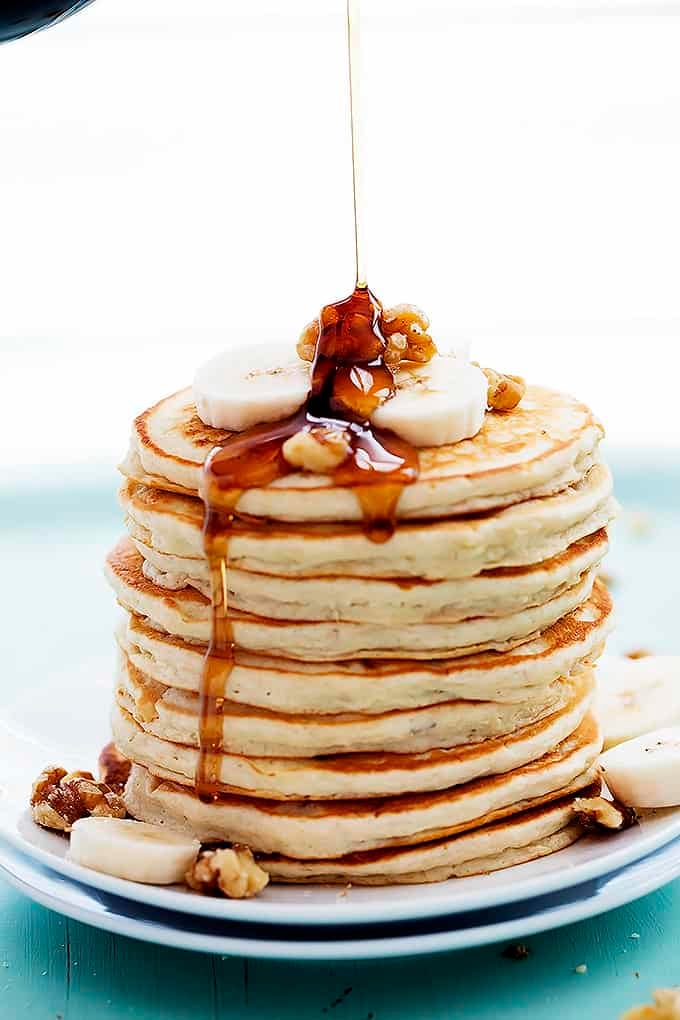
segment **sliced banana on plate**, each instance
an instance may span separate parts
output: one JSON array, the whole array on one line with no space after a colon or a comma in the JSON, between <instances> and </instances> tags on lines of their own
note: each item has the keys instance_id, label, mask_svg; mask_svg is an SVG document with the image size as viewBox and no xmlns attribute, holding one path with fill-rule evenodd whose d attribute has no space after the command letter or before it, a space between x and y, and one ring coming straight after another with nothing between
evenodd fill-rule
<instances>
[{"instance_id":1,"label":"sliced banana on plate","mask_svg":"<svg viewBox=\"0 0 680 1020\"><path fill-rule=\"evenodd\" d=\"M601 775L612 793L619 800L630 807L650 809L680 806L680 725L660 729L620 744L601 755L599 766Z\"/></svg>"},{"instance_id":2,"label":"sliced banana on plate","mask_svg":"<svg viewBox=\"0 0 680 1020\"><path fill-rule=\"evenodd\" d=\"M650 656L633 660L623 656L608 655L601 660L597 668L597 689L595 711L603 731L605 749L661 727L680 723L680 656Z\"/></svg>"},{"instance_id":3,"label":"sliced banana on plate","mask_svg":"<svg viewBox=\"0 0 680 1020\"><path fill-rule=\"evenodd\" d=\"M183 882L187 872L193 865L200 849L199 842L162 827L129 819L118 819L107 817L88 817L75 822L70 839L69 859L87 868L119 878L147 884L168 885Z\"/></svg>"}]
</instances>

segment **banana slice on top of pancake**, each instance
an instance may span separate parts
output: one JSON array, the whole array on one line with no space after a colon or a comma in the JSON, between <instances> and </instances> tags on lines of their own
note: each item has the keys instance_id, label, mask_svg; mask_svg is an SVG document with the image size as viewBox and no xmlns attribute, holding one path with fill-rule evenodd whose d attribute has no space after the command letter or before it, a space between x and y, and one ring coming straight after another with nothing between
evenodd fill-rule
<instances>
[{"instance_id":1,"label":"banana slice on top of pancake","mask_svg":"<svg viewBox=\"0 0 680 1020\"><path fill-rule=\"evenodd\" d=\"M486 376L478 367L453 354L437 354L427 363L402 363L395 373L396 392L393 397L380 405L372 415L372 423L378 427L390 430L417 447L440 446L461 441L477 434L483 425L487 404L488 386Z\"/></svg>"},{"instance_id":2,"label":"banana slice on top of pancake","mask_svg":"<svg viewBox=\"0 0 680 1020\"><path fill-rule=\"evenodd\" d=\"M193 387L197 413L206 425L235 432L243 431L260 424L279 421L293 414L301 408L309 395L311 384L310 364L303 361L285 345L275 343L240 347L219 354L201 366L196 373Z\"/></svg>"},{"instance_id":3,"label":"banana slice on top of pancake","mask_svg":"<svg viewBox=\"0 0 680 1020\"><path fill-rule=\"evenodd\" d=\"M311 389L311 366L291 352L286 345L268 344L240 347L221 353L200 367L195 377L193 391L198 415L206 425L235 432L243 431L256 425L279 421L292 415L304 405ZM454 354L436 354L428 363L403 363L394 373L396 392L377 408L371 419L375 426L392 431L417 447L435 447L457 442L476 435L482 427L487 407L488 382L482 370Z\"/></svg>"}]
</instances>

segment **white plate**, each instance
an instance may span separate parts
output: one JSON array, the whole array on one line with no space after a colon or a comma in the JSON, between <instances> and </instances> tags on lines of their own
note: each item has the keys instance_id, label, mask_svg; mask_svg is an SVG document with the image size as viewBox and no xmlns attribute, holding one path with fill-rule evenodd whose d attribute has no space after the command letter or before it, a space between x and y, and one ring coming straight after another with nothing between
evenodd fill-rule
<instances>
[{"instance_id":1,"label":"white plate","mask_svg":"<svg viewBox=\"0 0 680 1020\"><path fill-rule=\"evenodd\" d=\"M680 840L674 841L648 857L601 879L525 903L502 907L471 915L454 915L434 920L365 929L371 937L356 938L356 929L298 928L246 924L161 911L88 888L37 864L0 842L0 876L34 901L74 919L108 931L171 947L266 959L315 960L356 960L420 955L481 946L496 942L513 941L601 914L655 891L680 875Z\"/></svg>"},{"instance_id":2,"label":"white plate","mask_svg":"<svg viewBox=\"0 0 680 1020\"><path fill-rule=\"evenodd\" d=\"M102 891L154 907L218 919L282 925L318 925L373 924L413 920L486 909L560 891L603 876L644 857L680 835L680 810L658 813L624 833L608 838L585 839L556 855L496 873L432 885L342 889L337 887L271 885L260 898L244 901L226 900L200 896L184 889L146 886L102 875L66 861L67 841L34 825L27 810L31 779L52 761L70 768L92 767L106 736L109 688L91 686L92 666L84 671L70 670L69 704L80 706L79 718L65 711L59 717L59 746L47 740L46 732L56 730L47 705L42 712L34 710L35 692L4 709L0 717L0 774L4 781L0 793L0 835L16 849L58 873ZM87 684L86 690L72 690L79 684Z\"/></svg>"}]
</instances>

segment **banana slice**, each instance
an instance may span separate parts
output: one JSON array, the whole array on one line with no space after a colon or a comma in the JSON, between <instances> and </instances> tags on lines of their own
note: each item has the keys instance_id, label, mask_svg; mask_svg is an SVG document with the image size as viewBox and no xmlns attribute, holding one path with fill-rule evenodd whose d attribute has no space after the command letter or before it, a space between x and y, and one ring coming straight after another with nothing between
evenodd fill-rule
<instances>
[{"instance_id":1,"label":"banana slice","mask_svg":"<svg viewBox=\"0 0 680 1020\"><path fill-rule=\"evenodd\" d=\"M396 393L373 413L371 420L375 426L393 431L416 447L439 446L451 444L476 435L483 425L487 404L487 379L479 368L452 354L437 354L428 363L401 365L395 374Z\"/></svg>"},{"instance_id":2,"label":"banana slice","mask_svg":"<svg viewBox=\"0 0 680 1020\"><path fill-rule=\"evenodd\" d=\"M188 869L193 866L200 849L200 842L158 826L133 820L104 817L88 817L75 822L71 833L69 857L72 861L90 869L123 879L149 884L166 885L183 882Z\"/></svg>"},{"instance_id":3,"label":"banana slice","mask_svg":"<svg viewBox=\"0 0 680 1020\"><path fill-rule=\"evenodd\" d=\"M595 711L603 731L605 748L609 748L663 726L680 724L680 656L649 656L635 661L622 656L607 656L599 662L597 669L597 691Z\"/></svg>"},{"instance_id":4,"label":"banana slice","mask_svg":"<svg viewBox=\"0 0 680 1020\"><path fill-rule=\"evenodd\" d=\"M195 376L193 390L198 415L205 424L217 428L240 432L258 424L279 421L293 414L303 406L310 391L310 364L301 360L288 344L266 344L255 346L246 346L223 352L201 366Z\"/></svg>"},{"instance_id":5,"label":"banana slice","mask_svg":"<svg viewBox=\"0 0 680 1020\"><path fill-rule=\"evenodd\" d=\"M602 777L615 797L630 807L653 809L680 806L680 725L657 730L644 736L624 742L601 755L599 766Z\"/></svg>"},{"instance_id":6,"label":"banana slice","mask_svg":"<svg viewBox=\"0 0 680 1020\"><path fill-rule=\"evenodd\" d=\"M194 397L198 415L209 426L239 432L259 424L281 420L293 414L303 406L310 391L310 364L300 359L284 345L269 344L252 347L244 347L224 352L199 368L194 381ZM426 364L402 365L395 374L396 393L373 413L373 425L393 431L417 447L436 446L457 442L475 435L483 424L487 403L488 383L482 371L454 354L439 354Z\"/></svg>"}]
</instances>

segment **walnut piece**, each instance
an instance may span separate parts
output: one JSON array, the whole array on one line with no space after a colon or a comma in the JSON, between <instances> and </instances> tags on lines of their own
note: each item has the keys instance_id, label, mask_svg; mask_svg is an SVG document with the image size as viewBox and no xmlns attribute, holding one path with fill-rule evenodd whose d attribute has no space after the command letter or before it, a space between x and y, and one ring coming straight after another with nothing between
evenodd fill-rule
<instances>
[{"instance_id":1,"label":"walnut piece","mask_svg":"<svg viewBox=\"0 0 680 1020\"><path fill-rule=\"evenodd\" d=\"M246 846L235 844L232 848L203 851L186 875L186 884L199 893L217 895L221 893L227 897L236 899L253 897L262 891L269 882L269 875L256 862L251 850Z\"/></svg>"},{"instance_id":2,"label":"walnut piece","mask_svg":"<svg viewBox=\"0 0 680 1020\"><path fill-rule=\"evenodd\" d=\"M380 330L387 341L386 362L393 365L406 361L428 363L437 352L436 346L428 331L430 323L426 314L415 306L407 304L400 304L383 311L380 320ZM396 360L398 350L401 358Z\"/></svg>"},{"instance_id":3,"label":"walnut piece","mask_svg":"<svg viewBox=\"0 0 680 1020\"><path fill-rule=\"evenodd\" d=\"M576 798L573 803L573 810L577 821L585 828L600 831L617 832L631 827L637 821L637 816L634 810L614 800L608 800L602 797L592 797L590 798Z\"/></svg>"},{"instance_id":4,"label":"walnut piece","mask_svg":"<svg viewBox=\"0 0 680 1020\"><path fill-rule=\"evenodd\" d=\"M487 401L490 409L496 411L509 411L517 407L526 392L526 383L521 377L499 373L492 369L482 368L488 383L488 392Z\"/></svg>"},{"instance_id":5,"label":"walnut piece","mask_svg":"<svg viewBox=\"0 0 680 1020\"><path fill-rule=\"evenodd\" d=\"M30 802L34 821L43 827L68 833L78 819L92 815L121 818L127 815L122 797L105 783L98 783L90 772L76 772L68 773L62 768L48 765L34 783Z\"/></svg>"},{"instance_id":6,"label":"walnut piece","mask_svg":"<svg viewBox=\"0 0 680 1020\"><path fill-rule=\"evenodd\" d=\"M408 339L405 334L396 332L386 337L386 346L383 357L385 362L389 367L394 368L398 367L401 361L405 359L408 343Z\"/></svg>"},{"instance_id":7,"label":"walnut piece","mask_svg":"<svg viewBox=\"0 0 680 1020\"><path fill-rule=\"evenodd\" d=\"M330 473L346 459L351 450L348 432L344 429L321 426L309 428L304 428L290 438L283 444L282 451L284 458L291 466L314 473L323 474Z\"/></svg>"},{"instance_id":8,"label":"walnut piece","mask_svg":"<svg viewBox=\"0 0 680 1020\"><path fill-rule=\"evenodd\" d=\"M672 988L668 989L661 989L654 992L654 1005L648 1005L636 1007L624 1014L620 1020L680 1020L680 988Z\"/></svg>"},{"instance_id":9,"label":"walnut piece","mask_svg":"<svg viewBox=\"0 0 680 1020\"><path fill-rule=\"evenodd\" d=\"M415 306L407 304L400 304L382 311L380 318L380 330L386 341L384 356L385 363L394 368L404 361L425 363L430 361L437 352L436 346L428 331L430 323L426 314ZM297 354L303 360L309 362L314 360L320 329L320 320L316 318L306 325L302 331L297 343Z\"/></svg>"},{"instance_id":10,"label":"walnut piece","mask_svg":"<svg viewBox=\"0 0 680 1020\"><path fill-rule=\"evenodd\" d=\"M320 331L320 320L316 318L306 325L301 333L297 343L297 352L302 361L312 362L315 356L317 343Z\"/></svg>"},{"instance_id":11,"label":"walnut piece","mask_svg":"<svg viewBox=\"0 0 680 1020\"><path fill-rule=\"evenodd\" d=\"M511 944L502 951L501 956L508 960L517 961L523 961L529 958L531 952L528 946L524 944Z\"/></svg>"},{"instance_id":12,"label":"walnut piece","mask_svg":"<svg viewBox=\"0 0 680 1020\"><path fill-rule=\"evenodd\" d=\"M131 761L118 750L115 743L111 742L103 748L98 758L99 776L100 782L105 784L116 793L122 794L131 770Z\"/></svg>"}]
</instances>

